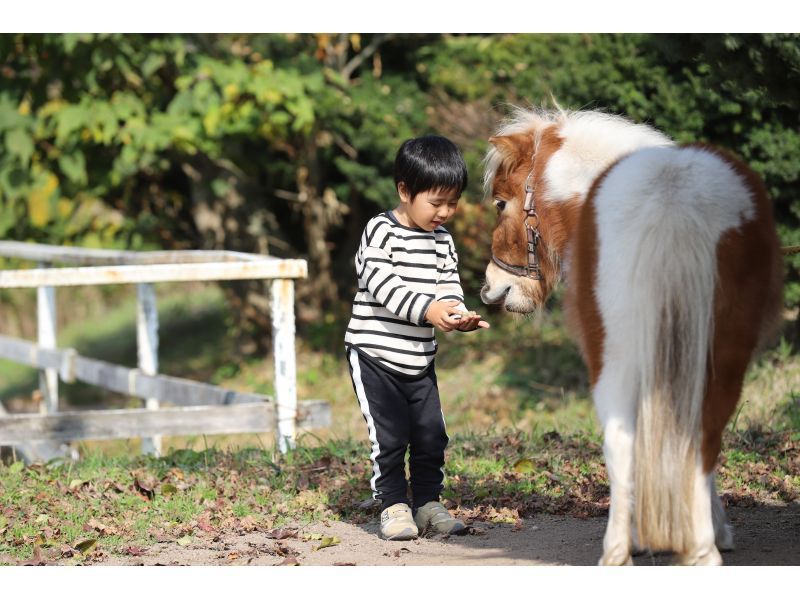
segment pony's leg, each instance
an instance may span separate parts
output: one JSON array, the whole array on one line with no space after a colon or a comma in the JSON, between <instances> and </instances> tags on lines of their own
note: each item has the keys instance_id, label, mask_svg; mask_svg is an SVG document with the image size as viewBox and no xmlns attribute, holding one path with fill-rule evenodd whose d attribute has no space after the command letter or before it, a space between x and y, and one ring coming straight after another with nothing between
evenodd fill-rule
<instances>
[{"instance_id":1,"label":"pony's leg","mask_svg":"<svg viewBox=\"0 0 800 598\"><path fill-rule=\"evenodd\" d=\"M716 491L715 474L710 474L710 484L712 516L715 533L715 542L719 551L730 551L734 549L734 542L733 529L728 520L721 500Z\"/></svg>"},{"instance_id":2,"label":"pony's leg","mask_svg":"<svg viewBox=\"0 0 800 598\"><path fill-rule=\"evenodd\" d=\"M703 472L700 464L698 464L695 475L694 492L692 503L692 518L693 536L691 545L687 553L678 555L678 563L686 565L722 565L722 559L715 543L716 536L712 513L713 509L713 500L718 498L714 489L714 472Z\"/></svg>"},{"instance_id":3,"label":"pony's leg","mask_svg":"<svg viewBox=\"0 0 800 598\"><path fill-rule=\"evenodd\" d=\"M609 513L609 518L603 543L603 555L599 561L599 565L631 565L633 500L633 467L635 432L635 403L624 373L604 371L594 390L594 399L603 428L604 438L604 454L609 478L611 495Z\"/></svg>"}]
</instances>

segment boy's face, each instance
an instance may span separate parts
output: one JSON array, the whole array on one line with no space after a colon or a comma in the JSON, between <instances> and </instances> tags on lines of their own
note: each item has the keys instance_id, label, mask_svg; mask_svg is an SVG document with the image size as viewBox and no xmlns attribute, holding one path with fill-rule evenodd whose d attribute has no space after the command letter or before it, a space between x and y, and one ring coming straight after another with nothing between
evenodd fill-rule
<instances>
[{"instance_id":1,"label":"boy's face","mask_svg":"<svg viewBox=\"0 0 800 598\"><path fill-rule=\"evenodd\" d=\"M455 189L434 189L420 192L412 200L402 183L398 189L401 201L404 205L406 214L414 226L431 232L437 227L443 225L451 219L455 212L458 204L459 198Z\"/></svg>"}]
</instances>

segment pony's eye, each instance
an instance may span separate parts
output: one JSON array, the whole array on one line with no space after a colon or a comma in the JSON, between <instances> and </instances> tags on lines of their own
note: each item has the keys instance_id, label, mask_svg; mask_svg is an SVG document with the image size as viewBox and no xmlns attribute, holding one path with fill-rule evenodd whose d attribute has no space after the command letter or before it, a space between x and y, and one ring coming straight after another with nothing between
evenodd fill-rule
<instances>
[{"instance_id":1,"label":"pony's eye","mask_svg":"<svg viewBox=\"0 0 800 598\"><path fill-rule=\"evenodd\" d=\"M506 201L498 198L494 198L494 204L498 211L499 212L503 211L506 205Z\"/></svg>"}]
</instances>

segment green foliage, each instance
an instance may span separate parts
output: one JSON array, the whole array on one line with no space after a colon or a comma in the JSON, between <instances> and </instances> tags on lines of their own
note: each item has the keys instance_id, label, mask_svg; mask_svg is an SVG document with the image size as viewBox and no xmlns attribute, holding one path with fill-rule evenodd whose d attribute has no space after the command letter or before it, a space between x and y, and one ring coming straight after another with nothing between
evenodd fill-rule
<instances>
[{"instance_id":1,"label":"green foliage","mask_svg":"<svg viewBox=\"0 0 800 598\"><path fill-rule=\"evenodd\" d=\"M224 248L309 258L315 275L321 267L348 273L339 290L349 296L353 247L367 218L397 201L391 172L395 150L405 138L430 132L453 136L464 150L472 177L464 201L480 198L480 163L491 128L509 104L547 104L553 97L565 108L599 108L653 124L683 143L700 140L723 145L743 157L765 180L774 202L783 244L800 244L800 202L795 193L800 172L800 100L795 92L800 82L800 36L792 34L662 35L634 34L446 35L132 34L9 34L0 36L0 238L102 247ZM477 234L456 241L467 263L466 282L477 286L485 263L481 248L488 245L486 214L472 213L464 228ZM787 261L787 304L800 304L800 256ZM314 219L292 197L308 196L325 203L325 216ZM330 241L329 256L309 246L309 239L321 236Z\"/></svg>"},{"instance_id":2,"label":"green foliage","mask_svg":"<svg viewBox=\"0 0 800 598\"><path fill-rule=\"evenodd\" d=\"M721 145L739 155L764 178L775 208L782 244L800 245L800 199L796 192L800 169L800 98L795 91L800 85L800 34L653 35L631 34L457 36L455 37L419 52L429 83L461 101L483 98L491 102L503 102L521 105L550 103L551 97L566 109L599 108L655 125L682 143L700 141ZM800 306L800 256L787 261L786 304Z\"/></svg>"}]
</instances>

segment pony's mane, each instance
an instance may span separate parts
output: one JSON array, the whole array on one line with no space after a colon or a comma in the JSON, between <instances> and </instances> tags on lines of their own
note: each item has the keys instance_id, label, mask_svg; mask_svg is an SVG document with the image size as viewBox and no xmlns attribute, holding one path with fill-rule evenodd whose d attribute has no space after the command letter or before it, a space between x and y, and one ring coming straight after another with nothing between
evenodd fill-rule
<instances>
[{"instance_id":1,"label":"pony's mane","mask_svg":"<svg viewBox=\"0 0 800 598\"><path fill-rule=\"evenodd\" d=\"M581 153L584 158L593 161L610 161L608 156L613 156L612 160L639 147L647 145L669 145L673 142L660 132L645 124L637 124L622 116L594 110L572 111L559 107L548 109L536 107L524 108L514 106L510 117L499 126L495 133L497 137L521 134L530 134L533 139L534 153L538 147L543 132L554 124L558 129L559 134ZM484 159L484 172L483 183L485 196L490 193L496 172L504 160L503 154L495 147L491 145Z\"/></svg>"}]
</instances>

